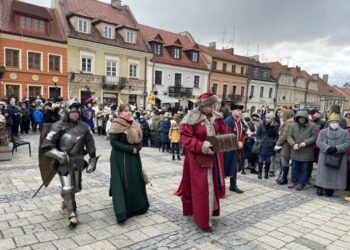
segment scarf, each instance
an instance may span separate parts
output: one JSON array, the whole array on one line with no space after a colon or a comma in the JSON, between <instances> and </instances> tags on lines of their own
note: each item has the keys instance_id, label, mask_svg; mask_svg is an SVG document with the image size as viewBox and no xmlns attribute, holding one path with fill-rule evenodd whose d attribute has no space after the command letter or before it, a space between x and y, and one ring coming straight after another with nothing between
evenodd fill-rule
<instances>
[{"instance_id":1,"label":"scarf","mask_svg":"<svg viewBox=\"0 0 350 250\"><path fill-rule=\"evenodd\" d=\"M120 133L124 133L126 134L128 143L133 144L137 144L141 142L142 140L142 133L140 125L135 122L135 121L128 119L125 117L118 117L112 121L111 127L109 133L113 133L117 134Z\"/></svg>"}]
</instances>

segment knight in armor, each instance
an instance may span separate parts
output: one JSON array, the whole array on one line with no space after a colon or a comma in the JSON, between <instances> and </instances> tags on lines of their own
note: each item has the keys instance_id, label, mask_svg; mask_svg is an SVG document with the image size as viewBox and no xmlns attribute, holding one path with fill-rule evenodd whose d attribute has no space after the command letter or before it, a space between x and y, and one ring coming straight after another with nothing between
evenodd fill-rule
<instances>
[{"instance_id":1,"label":"knight in armor","mask_svg":"<svg viewBox=\"0 0 350 250\"><path fill-rule=\"evenodd\" d=\"M74 99L71 99L66 103L64 119L52 124L48 133L41 143L41 148L45 151L44 156L49 157L57 161L57 170L60 180L62 188L61 193L63 200L61 206L64 211L69 213L70 226L75 227L78 223L77 204L76 206L75 194L81 191L82 187L82 172L85 168L87 173L91 173L95 171L97 161L95 144L92 132L88 125L81 120L81 104ZM90 158L88 165L84 160L84 156L87 152Z\"/></svg>"}]
</instances>

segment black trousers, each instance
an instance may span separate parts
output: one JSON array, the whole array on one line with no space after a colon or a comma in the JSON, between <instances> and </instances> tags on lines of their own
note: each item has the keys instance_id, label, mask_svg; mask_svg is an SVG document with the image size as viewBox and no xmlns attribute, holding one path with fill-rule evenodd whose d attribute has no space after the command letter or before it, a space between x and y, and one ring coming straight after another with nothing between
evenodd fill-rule
<instances>
[{"instance_id":1,"label":"black trousers","mask_svg":"<svg viewBox=\"0 0 350 250\"><path fill-rule=\"evenodd\" d=\"M20 127L21 133L27 133L27 135L30 127L30 121L23 121L22 123L21 121Z\"/></svg>"},{"instance_id":2,"label":"black trousers","mask_svg":"<svg viewBox=\"0 0 350 250\"><path fill-rule=\"evenodd\" d=\"M175 153L175 149L178 156L180 155L180 148L179 143L172 143L172 153L174 157Z\"/></svg>"}]
</instances>

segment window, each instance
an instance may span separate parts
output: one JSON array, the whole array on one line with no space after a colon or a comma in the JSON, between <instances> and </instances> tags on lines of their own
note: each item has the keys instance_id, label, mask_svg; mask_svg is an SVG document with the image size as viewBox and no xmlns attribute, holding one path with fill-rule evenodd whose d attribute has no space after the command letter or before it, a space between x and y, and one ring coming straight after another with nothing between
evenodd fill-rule
<instances>
[{"instance_id":1,"label":"window","mask_svg":"<svg viewBox=\"0 0 350 250\"><path fill-rule=\"evenodd\" d=\"M138 76L138 71L137 73L138 67L138 65L136 64L129 64L129 77L132 78L137 78Z\"/></svg>"},{"instance_id":2,"label":"window","mask_svg":"<svg viewBox=\"0 0 350 250\"><path fill-rule=\"evenodd\" d=\"M223 92L222 99L225 100L226 100L227 96L227 85L223 85Z\"/></svg>"},{"instance_id":3,"label":"window","mask_svg":"<svg viewBox=\"0 0 350 250\"><path fill-rule=\"evenodd\" d=\"M243 98L245 91L245 87L243 86L241 86L241 95Z\"/></svg>"},{"instance_id":4,"label":"window","mask_svg":"<svg viewBox=\"0 0 350 250\"><path fill-rule=\"evenodd\" d=\"M199 88L199 86L200 76L194 76L194 88Z\"/></svg>"},{"instance_id":5,"label":"window","mask_svg":"<svg viewBox=\"0 0 350 250\"><path fill-rule=\"evenodd\" d=\"M111 76L116 77L117 61L112 59L107 59L106 64L106 74L107 76Z\"/></svg>"},{"instance_id":6,"label":"window","mask_svg":"<svg viewBox=\"0 0 350 250\"><path fill-rule=\"evenodd\" d=\"M15 100L20 100L20 86L18 85L6 85L6 96L10 98L14 97L15 98L17 99Z\"/></svg>"},{"instance_id":7,"label":"window","mask_svg":"<svg viewBox=\"0 0 350 250\"><path fill-rule=\"evenodd\" d=\"M198 52L192 52L192 61L194 62L198 62L199 56Z\"/></svg>"},{"instance_id":8,"label":"window","mask_svg":"<svg viewBox=\"0 0 350 250\"><path fill-rule=\"evenodd\" d=\"M92 57L87 56L83 56L82 59L81 64L81 68L82 72L87 73L92 73L92 59L93 61Z\"/></svg>"},{"instance_id":9,"label":"window","mask_svg":"<svg viewBox=\"0 0 350 250\"><path fill-rule=\"evenodd\" d=\"M227 64L225 63L223 63L223 71L226 72L227 68Z\"/></svg>"},{"instance_id":10,"label":"window","mask_svg":"<svg viewBox=\"0 0 350 250\"><path fill-rule=\"evenodd\" d=\"M268 79L269 77L268 73L270 72L266 69L263 69L262 72L262 76L264 79Z\"/></svg>"},{"instance_id":11,"label":"window","mask_svg":"<svg viewBox=\"0 0 350 250\"><path fill-rule=\"evenodd\" d=\"M42 93L42 87L38 86L30 86L28 87L29 97L33 97L40 96Z\"/></svg>"},{"instance_id":12,"label":"window","mask_svg":"<svg viewBox=\"0 0 350 250\"><path fill-rule=\"evenodd\" d=\"M153 51L154 54L158 55L162 55L162 45L157 43L154 43L152 47Z\"/></svg>"},{"instance_id":13,"label":"window","mask_svg":"<svg viewBox=\"0 0 350 250\"><path fill-rule=\"evenodd\" d=\"M173 51L173 57L176 59L180 59L180 48L174 48Z\"/></svg>"},{"instance_id":14,"label":"window","mask_svg":"<svg viewBox=\"0 0 350 250\"><path fill-rule=\"evenodd\" d=\"M50 55L49 56L49 69L50 73L52 71L60 72L60 64L61 58L60 56Z\"/></svg>"},{"instance_id":15,"label":"window","mask_svg":"<svg viewBox=\"0 0 350 250\"><path fill-rule=\"evenodd\" d=\"M244 74L244 67L242 65L241 70L241 74Z\"/></svg>"},{"instance_id":16,"label":"window","mask_svg":"<svg viewBox=\"0 0 350 250\"><path fill-rule=\"evenodd\" d=\"M272 98L273 90L273 88L270 88L269 91L269 98Z\"/></svg>"},{"instance_id":17,"label":"window","mask_svg":"<svg viewBox=\"0 0 350 250\"><path fill-rule=\"evenodd\" d=\"M236 92L237 86L234 85L232 89L232 95L236 95Z\"/></svg>"},{"instance_id":18,"label":"window","mask_svg":"<svg viewBox=\"0 0 350 250\"><path fill-rule=\"evenodd\" d=\"M28 69L35 70L41 70L41 53L29 52L28 53Z\"/></svg>"},{"instance_id":19,"label":"window","mask_svg":"<svg viewBox=\"0 0 350 250\"><path fill-rule=\"evenodd\" d=\"M213 61L213 69L216 70L217 68L217 62L215 61Z\"/></svg>"},{"instance_id":20,"label":"window","mask_svg":"<svg viewBox=\"0 0 350 250\"><path fill-rule=\"evenodd\" d=\"M19 68L19 50L9 49L5 49L6 59L6 66L9 67Z\"/></svg>"},{"instance_id":21,"label":"window","mask_svg":"<svg viewBox=\"0 0 350 250\"><path fill-rule=\"evenodd\" d=\"M253 70L253 77L257 78L259 73L259 69L256 67L254 67Z\"/></svg>"},{"instance_id":22,"label":"window","mask_svg":"<svg viewBox=\"0 0 350 250\"><path fill-rule=\"evenodd\" d=\"M112 28L109 26L104 26L104 31L103 35L106 39L107 38L111 39L112 37Z\"/></svg>"},{"instance_id":23,"label":"window","mask_svg":"<svg viewBox=\"0 0 350 250\"><path fill-rule=\"evenodd\" d=\"M137 97L137 95L131 95L130 93L128 103L131 105L136 105Z\"/></svg>"},{"instance_id":24,"label":"window","mask_svg":"<svg viewBox=\"0 0 350 250\"><path fill-rule=\"evenodd\" d=\"M217 94L217 90L218 84L214 83L212 88L212 92L215 94Z\"/></svg>"},{"instance_id":25,"label":"window","mask_svg":"<svg viewBox=\"0 0 350 250\"><path fill-rule=\"evenodd\" d=\"M87 24L88 26L87 20L79 19L79 22L78 31L84 33L88 33Z\"/></svg>"},{"instance_id":26,"label":"window","mask_svg":"<svg viewBox=\"0 0 350 250\"><path fill-rule=\"evenodd\" d=\"M49 99L56 99L61 96L61 88L57 87L49 87Z\"/></svg>"},{"instance_id":27,"label":"window","mask_svg":"<svg viewBox=\"0 0 350 250\"><path fill-rule=\"evenodd\" d=\"M264 92L264 88L265 87L261 86L260 91L260 97L263 97Z\"/></svg>"},{"instance_id":28,"label":"window","mask_svg":"<svg viewBox=\"0 0 350 250\"><path fill-rule=\"evenodd\" d=\"M82 103L86 103L86 100L91 97L92 93L91 91L85 90L81 90L80 93L80 102Z\"/></svg>"},{"instance_id":29,"label":"window","mask_svg":"<svg viewBox=\"0 0 350 250\"><path fill-rule=\"evenodd\" d=\"M254 97L254 93L255 87L256 86L252 85L250 91L250 98L253 97Z\"/></svg>"},{"instance_id":30,"label":"window","mask_svg":"<svg viewBox=\"0 0 350 250\"><path fill-rule=\"evenodd\" d=\"M181 86L182 76L180 73L175 73L175 86L180 87Z\"/></svg>"},{"instance_id":31,"label":"window","mask_svg":"<svg viewBox=\"0 0 350 250\"><path fill-rule=\"evenodd\" d=\"M130 31L127 31L127 37L126 42L131 43L135 43L134 38L134 32Z\"/></svg>"},{"instance_id":32,"label":"window","mask_svg":"<svg viewBox=\"0 0 350 250\"><path fill-rule=\"evenodd\" d=\"M235 73L236 73L236 65L232 65L232 72Z\"/></svg>"},{"instance_id":33,"label":"window","mask_svg":"<svg viewBox=\"0 0 350 250\"><path fill-rule=\"evenodd\" d=\"M162 83L162 71L155 71L155 84L157 85L161 85Z\"/></svg>"},{"instance_id":34,"label":"window","mask_svg":"<svg viewBox=\"0 0 350 250\"><path fill-rule=\"evenodd\" d=\"M22 16L20 16L20 26L21 30L25 30L27 31L34 32L45 33L46 31L46 23L45 21L34 18Z\"/></svg>"}]
</instances>

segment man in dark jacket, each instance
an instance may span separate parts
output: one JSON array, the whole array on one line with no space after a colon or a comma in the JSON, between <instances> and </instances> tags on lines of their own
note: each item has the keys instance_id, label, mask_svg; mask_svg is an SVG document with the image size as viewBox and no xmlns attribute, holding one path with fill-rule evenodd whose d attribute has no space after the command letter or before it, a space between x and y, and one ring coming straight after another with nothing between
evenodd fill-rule
<instances>
[{"instance_id":1,"label":"man in dark jacket","mask_svg":"<svg viewBox=\"0 0 350 250\"><path fill-rule=\"evenodd\" d=\"M17 106L16 105L15 100L13 97L10 102L10 105L9 110L12 120L13 123L12 124L11 130L13 135L14 136L18 137L18 132L20 123L21 111L19 107Z\"/></svg>"},{"instance_id":2,"label":"man in dark jacket","mask_svg":"<svg viewBox=\"0 0 350 250\"><path fill-rule=\"evenodd\" d=\"M295 122L289 131L288 136L288 142L292 148L291 154L292 164L292 176L291 183L287 188L295 188L299 191L303 190L307 180L307 176L309 167L309 162L313 161L314 156L314 152L313 145L317 138L317 133L316 124L309 122L309 116L307 111L298 111L295 117Z\"/></svg>"},{"instance_id":3,"label":"man in dark jacket","mask_svg":"<svg viewBox=\"0 0 350 250\"><path fill-rule=\"evenodd\" d=\"M256 135L257 141L261 141L261 148L260 153L258 157L259 162L258 169L258 179L262 179L262 170L265 162L265 170L264 179L268 179L271 162L271 158L274 152L274 147L276 142L278 138L278 125L275 124L273 118L273 113L269 113L265 115L264 123L259 126Z\"/></svg>"}]
</instances>

